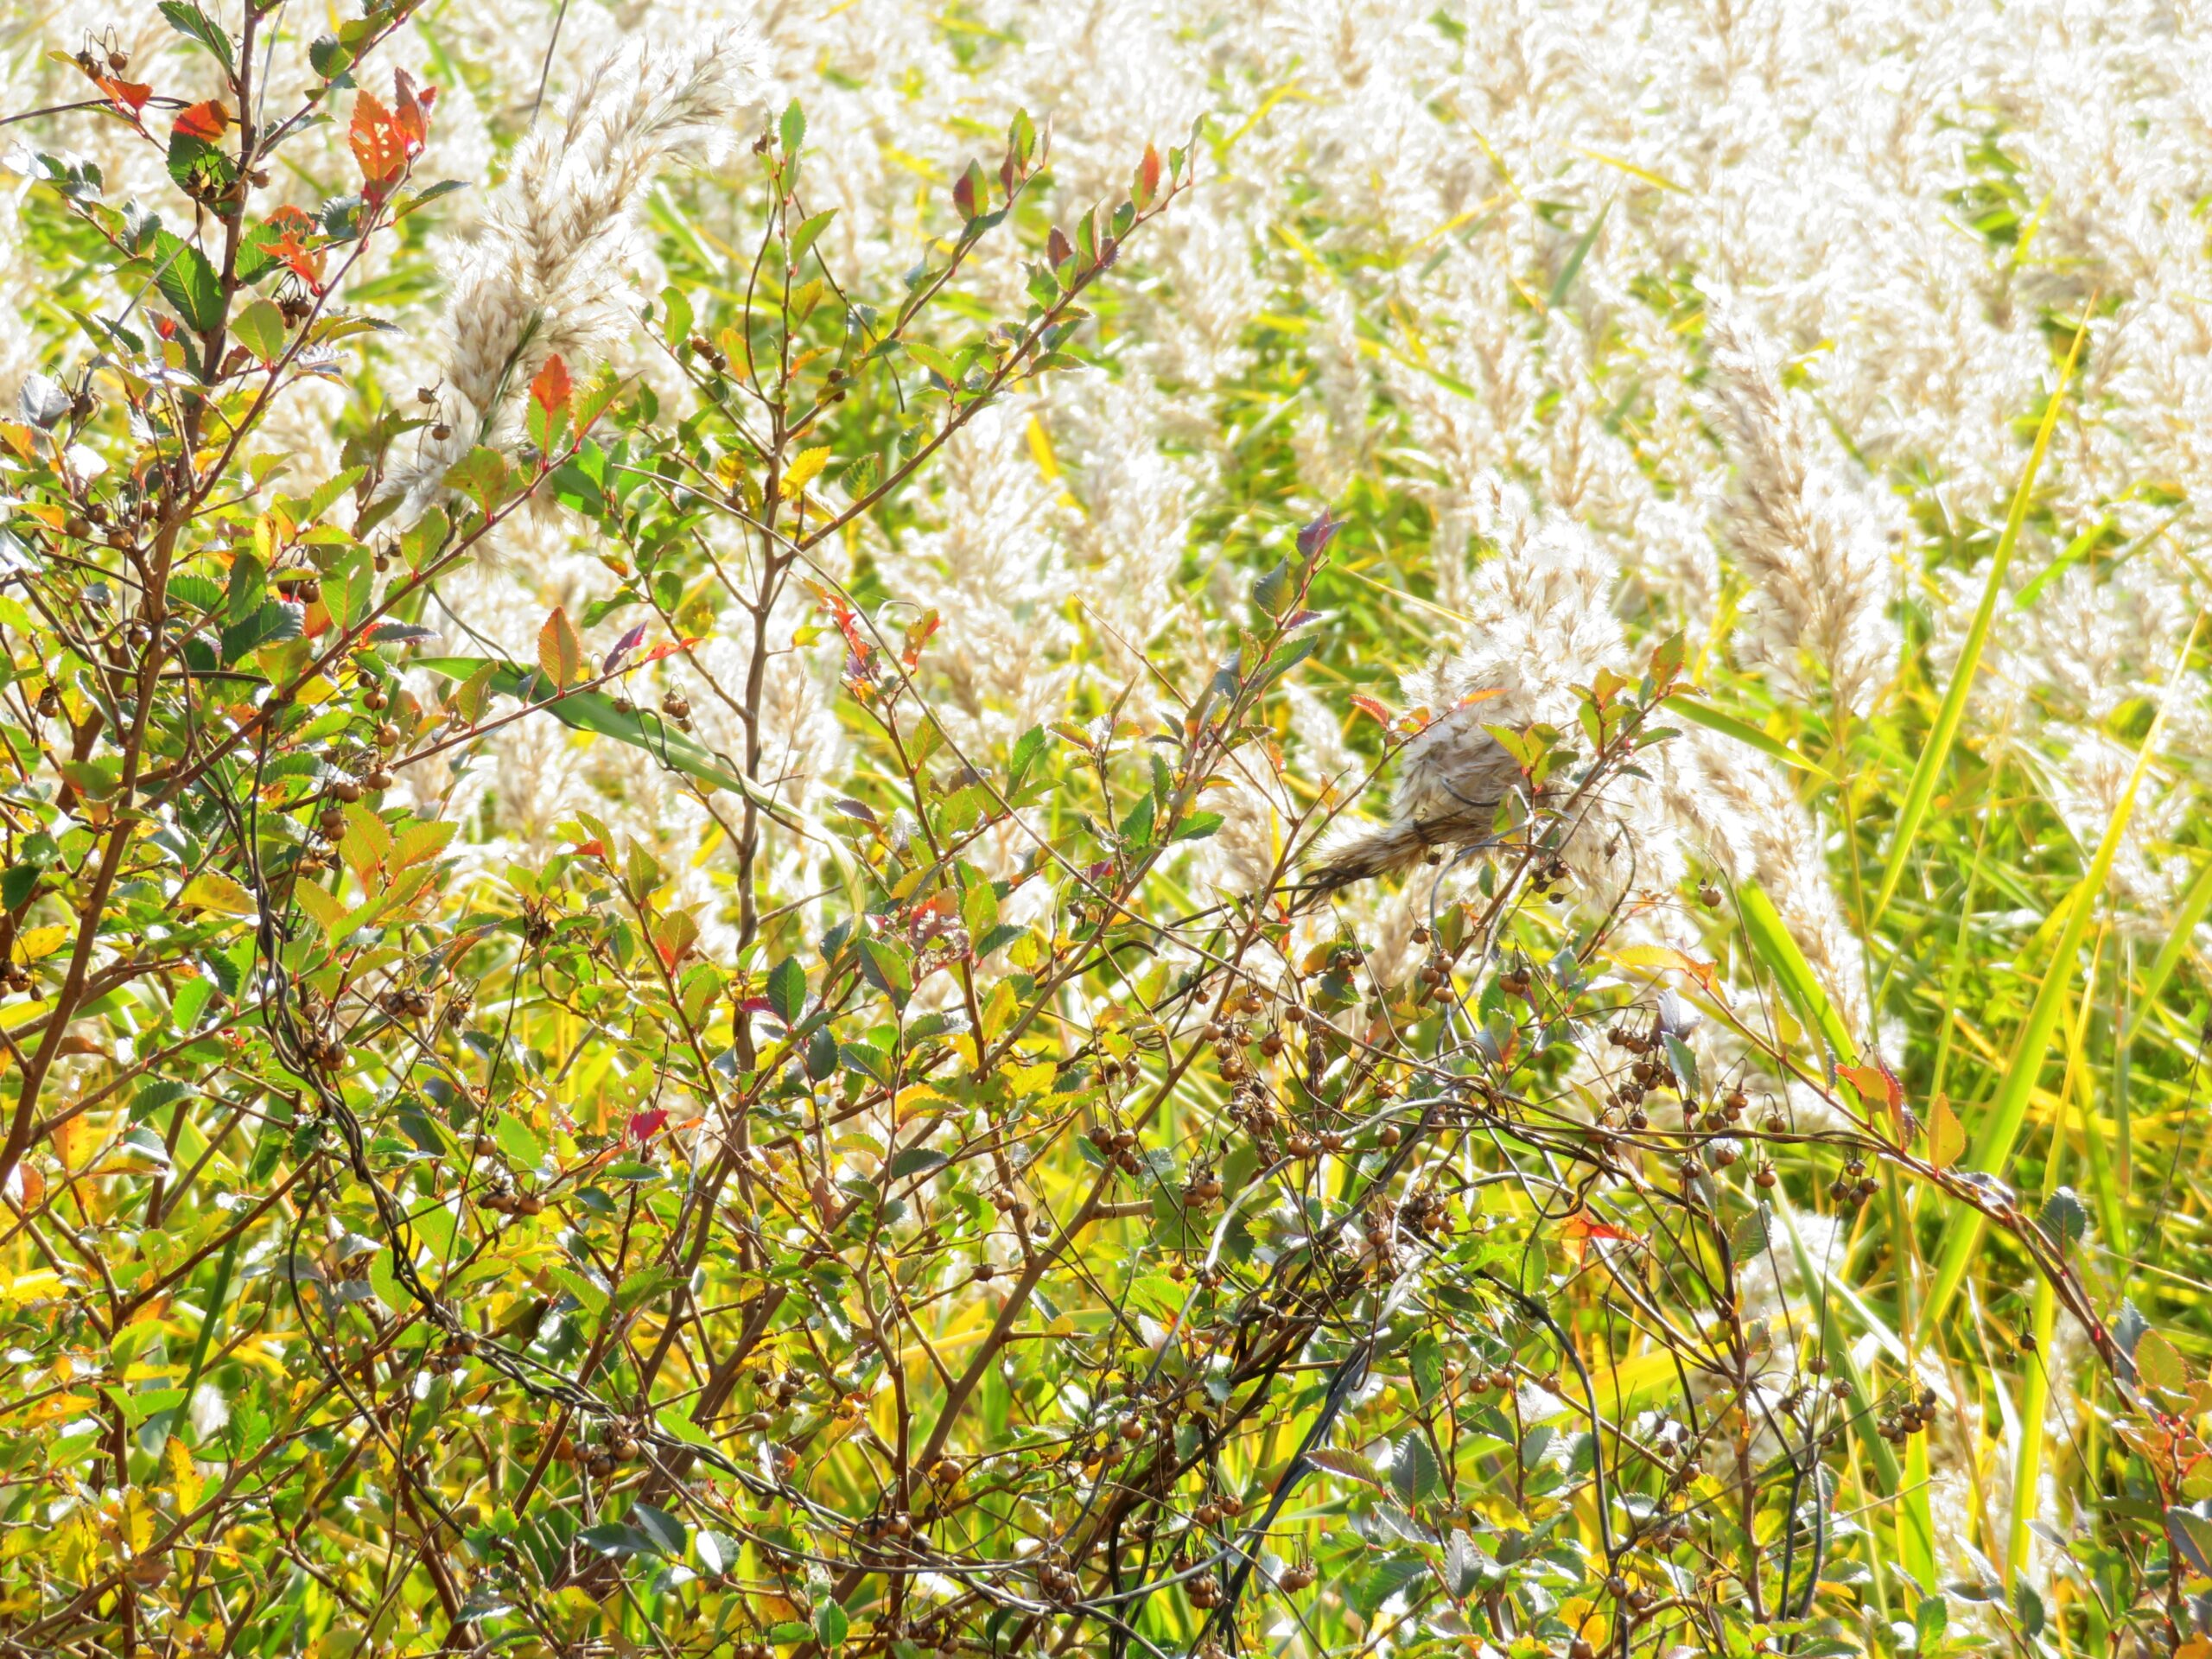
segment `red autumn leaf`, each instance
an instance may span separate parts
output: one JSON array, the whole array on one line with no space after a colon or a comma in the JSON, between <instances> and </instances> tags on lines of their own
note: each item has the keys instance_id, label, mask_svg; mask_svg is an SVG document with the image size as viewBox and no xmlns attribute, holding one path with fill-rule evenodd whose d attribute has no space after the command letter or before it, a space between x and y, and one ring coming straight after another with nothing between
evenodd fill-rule
<instances>
[{"instance_id":1,"label":"red autumn leaf","mask_svg":"<svg viewBox=\"0 0 2212 1659\"><path fill-rule=\"evenodd\" d=\"M952 189L955 204L963 220L972 220L979 216L984 207L982 180L979 167L972 162L969 168L956 182Z\"/></svg>"},{"instance_id":2,"label":"red autumn leaf","mask_svg":"<svg viewBox=\"0 0 2212 1659\"><path fill-rule=\"evenodd\" d=\"M596 856L603 861L607 855L606 849L602 842L595 838L578 844L572 850L572 855L578 856Z\"/></svg>"},{"instance_id":3,"label":"red autumn leaf","mask_svg":"<svg viewBox=\"0 0 2212 1659\"><path fill-rule=\"evenodd\" d=\"M1625 1230L1591 1218L1586 1212L1576 1212L1560 1224L1560 1236L1574 1250L1578 1262L1586 1259L1591 1243L1623 1243L1633 1245L1641 1243L1634 1234Z\"/></svg>"},{"instance_id":4,"label":"red autumn leaf","mask_svg":"<svg viewBox=\"0 0 2212 1659\"><path fill-rule=\"evenodd\" d=\"M212 100L191 105L180 115L173 124L172 134L208 142L219 138L227 129L230 120L227 110L220 102Z\"/></svg>"},{"instance_id":5,"label":"red autumn leaf","mask_svg":"<svg viewBox=\"0 0 2212 1659\"><path fill-rule=\"evenodd\" d=\"M835 622L855 661L865 665L871 654L871 646L860 632L856 613L836 595L826 593L822 595L823 605L831 610Z\"/></svg>"},{"instance_id":6,"label":"red autumn leaf","mask_svg":"<svg viewBox=\"0 0 2212 1659\"><path fill-rule=\"evenodd\" d=\"M639 660L638 667L646 665L682 652L689 651L704 643L702 638L692 637L677 641L667 642L654 647Z\"/></svg>"},{"instance_id":7,"label":"red autumn leaf","mask_svg":"<svg viewBox=\"0 0 2212 1659\"><path fill-rule=\"evenodd\" d=\"M1135 194L1140 207L1147 205L1157 191L1161 176L1162 164L1155 147L1148 143L1136 172Z\"/></svg>"},{"instance_id":8,"label":"red autumn leaf","mask_svg":"<svg viewBox=\"0 0 2212 1659\"><path fill-rule=\"evenodd\" d=\"M418 155L426 143L429 111L436 94L435 87L425 86L418 93L410 75L403 68L395 72L395 107L392 117L395 130L410 157Z\"/></svg>"},{"instance_id":9,"label":"red autumn leaf","mask_svg":"<svg viewBox=\"0 0 2212 1659\"><path fill-rule=\"evenodd\" d=\"M906 668L912 669L918 665L923 647L942 625L942 620L936 611L932 610L906 633L900 660Z\"/></svg>"},{"instance_id":10,"label":"red autumn leaf","mask_svg":"<svg viewBox=\"0 0 2212 1659\"><path fill-rule=\"evenodd\" d=\"M632 1140L641 1145L666 1124L671 1115L666 1109L655 1109L651 1110L634 1114L629 1120L628 1127Z\"/></svg>"},{"instance_id":11,"label":"red autumn leaf","mask_svg":"<svg viewBox=\"0 0 2212 1659\"><path fill-rule=\"evenodd\" d=\"M277 208L264 223L266 227L279 232L276 240L264 245L264 254L289 268L315 295L322 293L323 254L308 249L304 239L316 233L315 222L302 209L289 205Z\"/></svg>"},{"instance_id":12,"label":"red autumn leaf","mask_svg":"<svg viewBox=\"0 0 2212 1659\"><path fill-rule=\"evenodd\" d=\"M1355 693L1350 700L1354 709L1369 715L1387 728L1392 725L1395 718L1386 704L1371 696Z\"/></svg>"},{"instance_id":13,"label":"red autumn leaf","mask_svg":"<svg viewBox=\"0 0 2212 1659\"><path fill-rule=\"evenodd\" d=\"M403 176L409 155L404 140L390 111L372 93L364 91L357 95L349 132L349 145L363 175L365 193L372 199L381 196Z\"/></svg>"},{"instance_id":14,"label":"red autumn leaf","mask_svg":"<svg viewBox=\"0 0 2212 1659\"><path fill-rule=\"evenodd\" d=\"M531 397L550 415L566 410L569 404L572 387L569 374L562 358L555 354L550 356L531 384Z\"/></svg>"},{"instance_id":15,"label":"red autumn leaf","mask_svg":"<svg viewBox=\"0 0 2212 1659\"><path fill-rule=\"evenodd\" d=\"M135 117L150 98L150 85L128 82L107 76L95 74L92 78L96 84L118 108Z\"/></svg>"}]
</instances>

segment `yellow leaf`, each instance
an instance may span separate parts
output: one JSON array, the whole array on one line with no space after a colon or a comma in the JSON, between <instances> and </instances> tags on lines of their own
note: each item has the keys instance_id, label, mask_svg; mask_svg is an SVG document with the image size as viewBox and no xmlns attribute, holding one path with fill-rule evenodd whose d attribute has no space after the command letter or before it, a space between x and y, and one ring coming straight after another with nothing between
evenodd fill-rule
<instances>
[{"instance_id":1,"label":"yellow leaf","mask_svg":"<svg viewBox=\"0 0 2212 1659\"><path fill-rule=\"evenodd\" d=\"M195 877L188 885L182 896L183 902L232 914L250 916L257 913L253 897L238 883L219 872L207 871Z\"/></svg>"},{"instance_id":2,"label":"yellow leaf","mask_svg":"<svg viewBox=\"0 0 2212 1659\"><path fill-rule=\"evenodd\" d=\"M361 804L353 804L345 808L346 828L340 841L340 851L346 865L365 880L366 873L386 857L394 844L390 829L372 810Z\"/></svg>"},{"instance_id":3,"label":"yellow leaf","mask_svg":"<svg viewBox=\"0 0 2212 1659\"><path fill-rule=\"evenodd\" d=\"M301 880L293 888L293 896L299 906L327 936L334 935L346 912L344 904L327 890L312 882Z\"/></svg>"},{"instance_id":4,"label":"yellow leaf","mask_svg":"<svg viewBox=\"0 0 2212 1659\"><path fill-rule=\"evenodd\" d=\"M37 1269L15 1277L9 1282L5 1293L6 1300L18 1302L45 1299L59 1294L62 1287L59 1274L50 1269Z\"/></svg>"},{"instance_id":5,"label":"yellow leaf","mask_svg":"<svg viewBox=\"0 0 2212 1659\"><path fill-rule=\"evenodd\" d=\"M1019 1001L1009 982L1002 977L995 984L982 1007L982 1033L986 1038L994 1040L1010 1027L1019 1010Z\"/></svg>"},{"instance_id":6,"label":"yellow leaf","mask_svg":"<svg viewBox=\"0 0 2212 1659\"><path fill-rule=\"evenodd\" d=\"M1039 416L1033 414L1028 422L1026 434L1029 451L1040 473L1048 482L1057 480L1060 469L1047 431Z\"/></svg>"},{"instance_id":7,"label":"yellow leaf","mask_svg":"<svg viewBox=\"0 0 2212 1659\"><path fill-rule=\"evenodd\" d=\"M176 1507L180 1515L188 1514L198 1507L202 1487L202 1481L189 1451L181 1438L173 1435L168 1440L166 1459L176 1498Z\"/></svg>"},{"instance_id":8,"label":"yellow leaf","mask_svg":"<svg viewBox=\"0 0 2212 1659\"><path fill-rule=\"evenodd\" d=\"M918 1109L930 1106L944 1106L951 1103L937 1090L926 1084L915 1084L900 1090L895 1099L895 1111L901 1121Z\"/></svg>"},{"instance_id":9,"label":"yellow leaf","mask_svg":"<svg viewBox=\"0 0 2212 1659\"><path fill-rule=\"evenodd\" d=\"M155 1535L158 1515L140 1488L133 1487L126 1493L124 1503L124 1530L126 1541L133 1554L144 1550L150 1545Z\"/></svg>"},{"instance_id":10,"label":"yellow leaf","mask_svg":"<svg viewBox=\"0 0 2212 1659\"><path fill-rule=\"evenodd\" d=\"M785 499L793 499L802 493L807 485L822 472L830 458L831 451L827 446L804 450L792 459L779 482L779 492Z\"/></svg>"},{"instance_id":11,"label":"yellow leaf","mask_svg":"<svg viewBox=\"0 0 2212 1659\"><path fill-rule=\"evenodd\" d=\"M1713 988L1714 963L1701 963L1682 952L1663 945L1647 944L1629 945L1614 953L1614 960L1620 967L1649 970L1675 970L1688 976L1710 993Z\"/></svg>"},{"instance_id":12,"label":"yellow leaf","mask_svg":"<svg viewBox=\"0 0 2212 1659\"><path fill-rule=\"evenodd\" d=\"M69 937L73 930L67 925L55 924L29 929L18 936L17 947L26 961L40 959L54 951Z\"/></svg>"},{"instance_id":13,"label":"yellow leaf","mask_svg":"<svg viewBox=\"0 0 2212 1659\"><path fill-rule=\"evenodd\" d=\"M404 869L435 855L453 838L458 826L453 822L435 821L409 824L400 830L396 838L391 861L394 869Z\"/></svg>"},{"instance_id":14,"label":"yellow leaf","mask_svg":"<svg viewBox=\"0 0 2212 1659\"><path fill-rule=\"evenodd\" d=\"M1936 1096L1930 1109L1927 1130L1929 1162L1938 1170L1948 1168L1961 1156L1967 1147L1967 1138L1962 1125L1951 1107L1946 1095L1940 1093Z\"/></svg>"},{"instance_id":15,"label":"yellow leaf","mask_svg":"<svg viewBox=\"0 0 2212 1659\"><path fill-rule=\"evenodd\" d=\"M1049 1087L1058 1070L1055 1063L1046 1061L1033 1065L1010 1065L1003 1068L1002 1074L1007 1077L1010 1088L1017 1096L1027 1096L1041 1093Z\"/></svg>"}]
</instances>

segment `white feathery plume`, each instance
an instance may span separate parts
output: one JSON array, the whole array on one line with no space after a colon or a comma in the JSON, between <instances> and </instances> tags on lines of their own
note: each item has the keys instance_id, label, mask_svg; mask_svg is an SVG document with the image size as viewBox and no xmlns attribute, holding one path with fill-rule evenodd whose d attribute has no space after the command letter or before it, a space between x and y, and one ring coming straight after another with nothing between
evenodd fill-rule
<instances>
[{"instance_id":1,"label":"white feathery plume","mask_svg":"<svg viewBox=\"0 0 2212 1659\"><path fill-rule=\"evenodd\" d=\"M1897 653L1899 635L1886 613L1894 588L1891 527L1872 493L1833 461L1806 399L1782 386L1780 349L1716 311L1707 318L1717 409L1737 479L1725 521L1726 542L1758 589L1748 619L1757 651L1786 681L1796 677L1800 652L1819 664L1839 706L1862 715L1880 687Z\"/></svg>"},{"instance_id":2,"label":"white feathery plume","mask_svg":"<svg viewBox=\"0 0 2212 1659\"><path fill-rule=\"evenodd\" d=\"M1666 812L1684 827L1702 854L1736 883L1755 882L1771 900L1847 1026L1856 1036L1873 1035L1863 950L1839 904L1813 817L1770 764L1748 750L1700 728L1687 728L1658 750L1655 775L1660 779Z\"/></svg>"},{"instance_id":3,"label":"white feathery plume","mask_svg":"<svg viewBox=\"0 0 2212 1659\"><path fill-rule=\"evenodd\" d=\"M569 97L563 119L534 130L518 144L510 173L486 209L480 229L461 258L447 308L448 350L437 409L448 436L428 436L410 464L394 469L385 491L404 497L398 519L409 522L438 497L448 470L473 448L501 436L528 382L549 357L557 353L578 370L616 345L628 331L623 300L639 256L634 222L654 175L675 162L708 159L735 130L758 79L758 48L750 35L732 32L695 44L631 43L604 55Z\"/></svg>"}]
</instances>

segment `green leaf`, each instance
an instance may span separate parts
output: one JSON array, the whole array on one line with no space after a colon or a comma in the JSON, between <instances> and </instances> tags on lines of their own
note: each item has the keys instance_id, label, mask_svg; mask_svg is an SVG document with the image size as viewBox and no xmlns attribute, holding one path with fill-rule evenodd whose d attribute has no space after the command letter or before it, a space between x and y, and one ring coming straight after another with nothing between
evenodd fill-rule
<instances>
[{"instance_id":1,"label":"green leaf","mask_svg":"<svg viewBox=\"0 0 2212 1659\"><path fill-rule=\"evenodd\" d=\"M1778 739L1747 721L1692 697L1677 694L1664 700L1663 710L1728 737L1781 762L1829 782L1834 781L1826 771Z\"/></svg>"},{"instance_id":2,"label":"green leaf","mask_svg":"<svg viewBox=\"0 0 2212 1659\"><path fill-rule=\"evenodd\" d=\"M506 458L497 450L479 445L448 469L443 482L471 499L487 517L506 500L512 489L512 470Z\"/></svg>"},{"instance_id":3,"label":"green leaf","mask_svg":"<svg viewBox=\"0 0 2212 1659\"><path fill-rule=\"evenodd\" d=\"M824 1648L835 1649L842 1645L849 1629L849 1619L845 1609L835 1600L825 1596L815 1610L814 1619L815 1632Z\"/></svg>"},{"instance_id":4,"label":"green leaf","mask_svg":"<svg viewBox=\"0 0 2212 1659\"><path fill-rule=\"evenodd\" d=\"M221 637L221 653L224 663L234 663L264 644L278 643L299 638L304 628L304 608L291 601L265 601L248 621L225 628Z\"/></svg>"},{"instance_id":5,"label":"green leaf","mask_svg":"<svg viewBox=\"0 0 2212 1659\"><path fill-rule=\"evenodd\" d=\"M1011 788L1018 790L1030 769L1043 754L1047 742L1046 735L1042 727L1033 726L1015 741L1009 759L1009 774Z\"/></svg>"},{"instance_id":6,"label":"green leaf","mask_svg":"<svg viewBox=\"0 0 2212 1659\"><path fill-rule=\"evenodd\" d=\"M222 317L222 297L219 280L207 257L196 246L164 230L156 234L154 256L156 287L194 333L204 334L215 327Z\"/></svg>"},{"instance_id":7,"label":"green leaf","mask_svg":"<svg viewBox=\"0 0 2212 1659\"><path fill-rule=\"evenodd\" d=\"M1379 1491L1385 1489L1385 1476L1370 1459L1356 1452L1337 1448L1321 1447L1308 1452L1306 1460L1318 1468L1366 1484Z\"/></svg>"},{"instance_id":8,"label":"green leaf","mask_svg":"<svg viewBox=\"0 0 2212 1659\"><path fill-rule=\"evenodd\" d=\"M861 942L861 965L864 975L880 990L901 1000L913 990L911 967L903 950L888 942L872 939Z\"/></svg>"},{"instance_id":9,"label":"green leaf","mask_svg":"<svg viewBox=\"0 0 2212 1659\"><path fill-rule=\"evenodd\" d=\"M550 1276L571 1294L585 1309L595 1314L604 1313L608 1306L608 1297L605 1291L583 1274L564 1266L554 1265L548 1269Z\"/></svg>"},{"instance_id":10,"label":"green leaf","mask_svg":"<svg viewBox=\"0 0 2212 1659\"><path fill-rule=\"evenodd\" d=\"M264 602L266 572L260 560L249 552L239 552L231 568L227 586L227 613L231 625L242 625L257 613Z\"/></svg>"},{"instance_id":11,"label":"green leaf","mask_svg":"<svg viewBox=\"0 0 2212 1659\"><path fill-rule=\"evenodd\" d=\"M799 102L794 99L788 105L779 119L779 134L782 149L786 156L796 155L803 146L807 129L806 118Z\"/></svg>"},{"instance_id":12,"label":"green leaf","mask_svg":"<svg viewBox=\"0 0 2212 1659\"><path fill-rule=\"evenodd\" d=\"M813 215L804 220L792 232L788 255L789 266L795 271L815 242L836 216L836 210L831 209Z\"/></svg>"},{"instance_id":13,"label":"green leaf","mask_svg":"<svg viewBox=\"0 0 2212 1659\"><path fill-rule=\"evenodd\" d=\"M2139 1340L2133 1357L2139 1380L2146 1386L2179 1396L2187 1395L2191 1380L2187 1363L2171 1341L2156 1330L2145 1332Z\"/></svg>"},{"instance_id":14,"label":"green leaf","mask_svg":"<svg viewBox=\"0 0 2212 1659\"><path fill-rule=\"evenodd\" d=\"M1440 1347L1434 1336L1425 1332L1415 1339L1409 1354L1409 1374L1418 1396L1425 1401L1433 1400L1440 1392L1444 1380L1444 1367Z\"/></svg>"},{"instance_id":15,"label":"green leaf","mask_svg":"<svg viewBox=\"0 0 2212 1659\"><path fill-rule=\"evenodd\" d=\"M657 1553L671 1559L682 1559L688 1547L687 1531L683 1523L673 1516L653 1506L640 1502L632 1504L628 1516L629 1522L647 1538Z\"/></svg>"},{"instance_id":16,"label":"green leaf","mask_svg":"<svg viewBox=\"0 0 2212 1659\"><path fill-rule=\"evenodd\" d=\"M902 342L908 355L948 385L957 385L958 377L956 366L942 351L928 342L918 340L910 340Z\"/></svg>"},{"instance_id":17,"label":"green leaf","mask_svg":"<svg viewBox=\"0 0 2212 1659\"><path fill-rule=\"evenodd\" d=\"M178 32L202 45L228 72L235 67L231 41L224 31L188 0L162 0L157 9Z\"/></svg>"},{"instance_id":18,"label":"green leaf","mask_svg":"<svg viewBox=\"0 0 2212 1659\"><path fill-rule=\"evenodd\" d=\"M1967 630L1953 674L1930 729L1923 741L1895 827L1891 850L1867 918L1868 927L1879 922L1898 884L1954 744L1990 630L2003 583L2032 500L2035 481L2050 444L2087 336L2088 320L2085 317L2077 330L2044 415L1992 560L1981 598Z\"/></svg>"},{"instance_id":19,"label":"green leaf","mask_svg":"<svg viewBox=\"0 0 2212 1659\"><path fill-rule=\"evenodd\" d=\"M1178 1319L1187 1300L1185 1290L1163 1274L1154 1274L1141 1275L1129 1287L1126 1299L1128 1310L1165 1324Z\"/></svg>"},{"instance_id":20,"label":"green leaf","mask_svg":"<svg viewBox=\"0 0 2212 1659\"><path fill-rule=\"evenodd\" d=\"M694 319L693 309L686 296L677 288L671 286L664 289L660 296L662 309L662 327L664 336L673 346L680 346L692 332Z\"/></svg>"},{"instance_id":21,"label":"green leaf","mask_svg":"<svg viewBox=\"0 0 2212 1659\"><path fill-rule=\"evenodd\" d=\"M2112 809L2088 870L2065 900L2066 918L2044 969L2037 993L1968 1152L1967 1163L1974 1170L2000 1176L2011 1159L2063 1009L2071 997L2080 950L2128 826L2141 782L2158 749L2176 696L2183 685L2195 683L2184 671L2203 620L2200 615L2172 664L2164 694L2145 735L2120 798ZM1986 1222L1980 1211L1963 1206L1952 1213L1938 1248L1936 1271L1922 1308L1923 1331L1932 1331L1948 1308L1970 1265Z\"/></svg>"},{"instance_id":22,"label":"green leaf","mask_svg":"<svg viewBox=\"0 0 2212 1659\"><path fill-rule=\"evenodd\" d=\"M1602 229L1610 211L1612 200L1609 198L1588 228L1577 241L1567 261L1555 279L1548 297L1548 305L1555 309L1564 302L1581 267Z\"/></svg>"},{"instance_id":23,"label":"green leaf","mask_svg":"<svg viewBox=\"0 0 2212 1659\"><path fill-rule=\"evenodd\" d=\"M599 1554L616 1559L658 1553L653 1541L639 1529L620 1523L602 1523L582 1530L576 1535L578 1541Z\"/></svg>"},{"instance_id":24,"label":"green leaf","mask_svg":"<svg viewBox=\"0 0 2212 1659\"><path fill-rule=\"evenodd\" d=\"M1738 1272L1746 1271L1751 1263L1767 1251L1770 1243L1771 1211L1768 1205L1761 1205L1738 1222L1730 1236L1730 1249Z\"/></svg>"},{"instance_id":25,"label":"green leaf","mask_svg":"<svg viewBox=\"0 0 2212 1659\"><path fill-rule=\"evenodd\" d=\"M771 969L767 982L767 996L772 1007L788 1028L796 1027L804 1014L807 993L806 977L804 966L796 957L785 957Z\"/></svg>"},{"instance_id":26,"label":"green leaf","mask_svg":"<svg viewBox=\"0 0 2212 1659\"><path fill-rule=\"evenodd\" d=\"M1417 1429L1407 1432L1394 1451L1390 1471L1392 1488L1409 1509L1437 1490L1440 1473L1437 1461L1424 1435Z\"/></svg>"},{"instance_id":27,"label":"green leaf","mask_svg":"<svg viewBox=\"0 0 2212 1659\"><path fill-rule=\"evenodd\" d=\"M1118 833L1121 838L1133 850L1147 845L1151 841L1154 823L1155 804L1153 797L1148 793L1141 798L1120 824Z\"/></svg>"},{"instance_id":28,"label":"green leaf","mask_svg":"<svg viewBox=\"0 0 2212 1659\"><path fill-rule=\"evenodd\" d=\"M545 711L574 729L610 737L640 749L669 767L706 784L753 799L756 805L780 811L781 808L731 771L702 745L656 715L618 709L613 697L601 691L574 691L548 702L551 691L542 676L494 659L467 658L422 658L417 666L468 683L480 674L488 692L543 703Z\"/></svg>"},{"instance_id":29,"label":"green leaf","mask_svg":"<svg viewBox=\"0 0 2212 1659\"><path fill-rule=\"evenodd\" d=\"M289 330L278 307L264 298L256 298L242 308L232 322L232 335L264 364L273 363L283 355L289 338Z\"/></svg>"},{"instance_id":30,"label":"green leaf","mask_svg":"<svg viewBox=\"0 0 2212 1659\"><path fill-rule=\"evenodd\" d=\"M2193 1510L2174 1505L2165 1511L2169 1534L2177 1552L2198 1575L2212 1577L2212 1522Z\"/></svg>"},{"instance_id":31,"label":"green leaf","mask_svg":"<svg viewBox=\"0 0 2212 1659\"><path fill-rule=\"evenodd\" d=\"M2088 1224L2086 1208L2071 1187L2058 1187L2045 1202L2037 1218L2041 1230L2063 1249L2078 1245L2086 1236Z\"/></svg>"},{"instance_id":32,"label":"green leaf","mask_svg":"<svg viewBox=\"0 0 2212 1659\"><path fill-rule=\"evenodd\" d=\"M654 1265L642 1269L625 1278L613 1299L613 1308L619 1313L627 1313L639 1307L671 1287L682 1281L683 1275L677 1270L664 1265Z\"/></svg>"},{"instance_id":33,"label":"green leaf","mask_svg":"<svg viewBox=\"0 0 2212 1659\"><path fill-rule=\"evenodd\" d=\"M4 871L0 871L0 907L10 912L20 910L30 899L44 868L37 863L22 862L7 867Z\"/></svg>"},{"instance_id":34,"label":"green leaf","mask_svg":"<svg viewBox=\"0 0 2212 1659\"><path fill-rule=\"evenodd\" d=\"M543 1160L544 1149L537 1136L511 1111L501 1114L493 1129L494 1138L509 1160L519 1167L528 1169L536 1168Z\"/></svg>"}]
</instances>

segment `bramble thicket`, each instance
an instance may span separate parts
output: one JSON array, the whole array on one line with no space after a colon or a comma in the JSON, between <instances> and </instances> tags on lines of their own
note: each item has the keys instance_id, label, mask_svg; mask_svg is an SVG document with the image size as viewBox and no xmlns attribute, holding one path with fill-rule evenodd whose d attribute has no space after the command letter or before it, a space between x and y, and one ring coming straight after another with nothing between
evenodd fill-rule
<instances>
[{"instance_id":1,"label":"bramble thicket","mask_svg":"<svg viewBox=\"0 0 2212 1659\"><path fill-rule=\"evenodd\" d=\"M2212 22L2151 0L1859 6L1137 0L736 9L720 0L385 0L309 14L276 0L66 0L0 26L0 1651L14 1655L683 1655L737 1659L1395 1659L2212 1652L2206 838Z\"/></svg>"}]
</instances>

